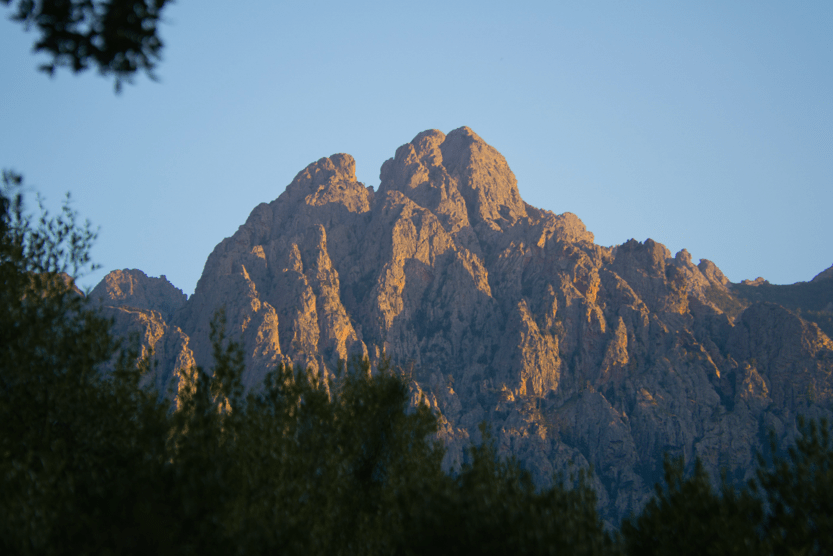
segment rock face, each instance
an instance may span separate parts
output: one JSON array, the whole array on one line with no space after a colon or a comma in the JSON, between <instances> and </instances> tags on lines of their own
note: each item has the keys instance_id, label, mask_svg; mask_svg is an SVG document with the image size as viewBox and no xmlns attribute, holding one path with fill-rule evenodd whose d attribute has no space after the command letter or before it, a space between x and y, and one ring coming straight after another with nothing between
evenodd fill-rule
<instances>
[{"instance_id":1,"label":"rock face","mask_svg":"<svg viewBox=\"0 0 833 556\"><path fill-rule=\"evenodd\" d=\"M444 134L433 129L419 134L382 166L378 191L357 182L353 157L342 153L316 161L300 172L277 200L257 206L236 233L219 244L208 259L194 295L186 301L137 271L112 274L92 294L104 296L126 329L145 329L145 342L163 347L165 367L155 380L166 385L189 360L210 367L209 323L215 311L224 306L230 331L241 339L248 359L244 385L256 389L267 371L281 361L306 365L325 375L353 353L377 359L383 351L398 364L411 369L414 398L429 404L442 416L440 436L448 447L445 465L452 469L464 460L468 443L479 438L478 425L484 420L492 426L501 453L517 456L542 485L570 466L593 466L603 510L612 522L640 508L661 476L663 454L683 456L690 465L698 455L716 478L723 467L738 480L749 475L769 429L786 438L793 434L795 414L831 415L833 396L833 343L817 326L772 303L741 304L721 270L705 259L695 266L686 250L673 255L660 243L631 241L613 248L599 247L578 217L535 208L522 201L515 178L504 158L467 127Z\"/></svg>"},{"instance_id":2,"label":"rock face","mask_svg":"<svg viewBox=\"0 0 833 556\"><path fill-rule=\"evenodd\" d=\"M185 304L187 297L182 291L171 284L164 275L159 278L149 277L139 270L131 270L125 269L110 272L90 293L91 298L100 300L108 306L127 306L159 312L164 318L168 319Z\"/></svg>"},{"instance_id":3,"label":"rock face","mask_svg":"<svg viewBox=\"0 0 833 556\"><path fill-rule=\"evenodd\" d=\"M135 335L139 339L140 357L149 357L153 365L151 372L143 377L141 385L152 384L162 395L169 395L176 399L179 391L181 373L190 372L195 363L192 351L189 347L189 338L177 327L166 323L185 304L187 296L168 282L164 276L157 278L148 277L142 271L125 269L110 272L90 293L90 298L101 305L103 315L114 322L111 331L115 336L130 339Z\"/></svg>"}]
</instances>

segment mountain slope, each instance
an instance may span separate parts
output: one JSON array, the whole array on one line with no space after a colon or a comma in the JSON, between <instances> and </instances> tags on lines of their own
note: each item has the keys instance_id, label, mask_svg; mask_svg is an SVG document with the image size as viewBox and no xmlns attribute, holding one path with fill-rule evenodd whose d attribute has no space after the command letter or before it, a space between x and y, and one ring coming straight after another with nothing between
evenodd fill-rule
<instances>
[{"instance_id":1,"label":"mountain slope","mask_svg":"<svg viewBox=\"0 0 833 556\"><path fill-rule=\"evenodd\" d=\"M603 507L612 521L640 508L660 475L663 454L682 455L690 465L698 455L716 477L722 467L739 479L749 474L769 428L785 439L793 434L795 414L831 415L833 344L821 330L777 304L744 302L715 265L705 259L695 266L686 250L674 255L651 239L610 248L597 245L576 215L555 213L524 204L515 178L504 158L467 127L444 134L433 129L419 134L382 166L378 192L356 181L353 157L339 153L304 168L275 201L259 205L234 235L220 243L210 255L194 295L165 318L165 324L182 332L197 364L210 366L209 321L216 310L224 306L231 331L244 342L247 360L246 387L256 388L269 368L290 361L330 374L340 360L359 353L377 361L383 351L400 365L411 369L415 404L420 396L440 413L449 469L460 464L469 441L479 439L478 424L485 420L494 428L501 453L517 456L541 484L572 465L593 466ZM174 374L177 362L168 355L159 368Z\"/></svg>"}]
</instances>

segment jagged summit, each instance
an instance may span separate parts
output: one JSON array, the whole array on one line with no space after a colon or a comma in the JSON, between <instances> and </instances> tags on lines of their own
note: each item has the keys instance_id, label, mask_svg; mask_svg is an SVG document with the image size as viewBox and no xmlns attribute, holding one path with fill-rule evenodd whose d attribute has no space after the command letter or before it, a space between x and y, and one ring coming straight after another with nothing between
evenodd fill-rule
<instances>
[{"instance_id":1,"label":"jagged summit","mask_svg":"<svg viewBox=\"0 0 833 556\"><path fill-rule=\"evenodd\" d=\"M124 269L110 272L90 293L90 298L99 300L110 306L126 306L157 311L167 318L184 305L187 299L187 295L170 283L164 275L158 278L148 276L139 269Z\"/></svg>"},{"instance_id":2,"label":"jagged summit","mask_svg":"<svg viewBox=\"0 0 833 556\"><path fill-rule=\"evenodd\" d=\"M792 432L796 413L833 417L833 343L818 327L777 304L744 302L717 266L705 259L695 266L685 249L674 255L654 240L629 241L613 249L598 245L577 215L555 213L523 203L516 179L503 156L465 126L446 134L436 130L423 131L382 165L377 192L356 180L354 158L342 153L318 160L300 171L277 199L256 206L244 224L211 252L194 294L163 322L149 309L112 310L125 331L145 326L147 343L162 357L156 384L169 384L188 360L211 367L210 322L217 309L225 308L228 331L243 344L246 360L245 387L258 389L267 371L282 362L305 365L326 376L341 360L360 353L377 362L383 351L398 364L410 368L414 403L421 399L441 415L439 436L447 446L446 466L460 466L482 420L491 424L500 453L517 456L541 484L572 463L596 470L595 484L607 516L614 520L640 508L661 476L663 455L682 456L690 464L697 456L716 477L724 467L732 477L748 478L761 445L762 431L773 427L783 439ZM123 275L104 282L135 285L150 279L141 275L133 282ZM114 304L133 297L111 294Z\"/></svg>"},{"instance_id":3,"label":"jagged summit","mask_svg":"<svg viewBox=\"0 0 833 556\"><path fill-rule=\"evenodd\" d=\"M394 157L382 164L379 192L400 191L420 206L443 216L452 227L483 224L499 230L516 222L518 218L526 216L526 209L518 191L517 180L502 155L467 127L461 127L445 135L436 129L420 133L409 143L398 148Z\"/></svg>"},{"instance_id":4,"label":"jagged summit","mask_svg":"<svg viewBox=\"0 0 833 556\"><path fill-rule=\"evenodd\" d=\"M281 196L286 198L284 202L291 205L298 204L305 204L311 206L320 206L330 203L337 203L342 205L352 212L363 212L369 210L369 193L363 185L357 181L355 174L355 161L351 155L339 153L319 160L309 165L303 170L299 172Z\"/></svg>"}]
</instances>

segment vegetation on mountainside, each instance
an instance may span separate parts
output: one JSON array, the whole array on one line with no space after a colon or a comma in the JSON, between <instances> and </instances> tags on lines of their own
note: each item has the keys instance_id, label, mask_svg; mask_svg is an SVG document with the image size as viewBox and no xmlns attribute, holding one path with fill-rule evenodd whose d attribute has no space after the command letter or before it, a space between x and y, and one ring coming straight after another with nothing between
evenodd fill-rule
<instances>
[{"instance_id":1,"label":"vegetation on mountainside","mask_svg":"<svg viewBox=\"0 0 833 556\"><path fill-rule=\"evenodd\" d=\"M737 491L725 481L719 493L714 490L708 475L699 460L690 478L684 478L684 463L682 458L674 460L665 459L665 487L657 486L655 495L638 516L625 521L622 527L623 543L627 554L652 555L753 554L764 554L763 541L758 533L757 528L762 519L763 509L760 499L747 489Z\"/></svg>"},{"instance_id":2,"label":"vegetation on mountainside","mask_svg":"<svg viewBox=\"0 0 833 556\"><path fill-rule=\"evenodd\" d=\"M755 479L738 490L724 479L720 490L715 490L708 476L697 461L693 475L684 479L682 460L665 461L665 488L657 486L656 494L639 515L626 520L622 526L622 547L625 553L634 555L771 554L792 554L817 555L833 553L833 457L833 445L829 423L803 420L798 418L799 435L795 445L787 450L785 455L776 455L769 465L760 457ZM775 444L772 436L772 451L776 454L782 452Z\"/></svg>"},{"instance_id":3,"label":"vegetation on mountainside","mask_svg":"<svg viewBox=\"0 0 833 556\"><path fill-rule=\"evenodd\" d=\"M798 423L801 434L783 457L776 456L769 467L760 458L756 481L752 487L763 493L767 511L762 522L762 528L773 553L778 554L833 554L833 461L833 444L830 424L823 419L820 423L799 418ZM777 452L773 435L772 442L772 451Z\"/></svg>"}]
</instances>

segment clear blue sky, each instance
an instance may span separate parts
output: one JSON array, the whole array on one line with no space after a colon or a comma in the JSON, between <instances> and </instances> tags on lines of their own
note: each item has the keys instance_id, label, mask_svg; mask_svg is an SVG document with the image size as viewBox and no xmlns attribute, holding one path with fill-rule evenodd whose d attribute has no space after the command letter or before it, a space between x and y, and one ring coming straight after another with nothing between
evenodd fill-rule
<instances>
[{"instance_id":1,"label":"clear blue sky","mask_svg":"<svg viewBox=\"0 0 833 556\"><path fill-rule=\"evenodd\" d=\"M517 176L522 197L530 204L558 212L575 212L604 246L651 237L675 251L687 247L694 259L711 258L733 281L763 276L775 284L808 280L833 263L833 2L451 2L296 2L180 0L166 10L162 35L166 44L156 84L143 76L117 96L110 82L90 72L75 76L64 70L51 79L35 70L42 59L30 53L35 35L3 19L0 23L0 167L17 169L56 208L66 190L72 193L76 209L101 228L93 256L104 268L83 282L89 286L115 268L139 268L154 276L163 274L190 295L213 246L236 230L258 203L275 199L302 168L321 157L344 151L356 157L359 180L377 186L380 165L419 132L433 127L446 132L466 124L502 153Z\"/></svg>"}]
</instances>

